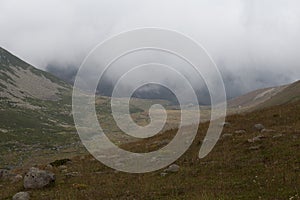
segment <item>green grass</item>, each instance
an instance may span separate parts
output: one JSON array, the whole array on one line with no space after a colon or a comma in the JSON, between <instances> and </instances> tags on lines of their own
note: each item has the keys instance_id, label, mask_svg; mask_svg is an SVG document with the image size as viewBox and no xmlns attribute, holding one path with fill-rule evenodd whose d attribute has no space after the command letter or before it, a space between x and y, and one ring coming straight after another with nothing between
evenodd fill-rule
<instances>
[{"instance_id":1,"label":"green grass","mask_svg":"<svg viewBox=\"0 0 300 200\"><path fill-rule=\"evenodd\" d=\"M53 169L58 179L54 187L30 191L32 199L60 199L64 200L71 199L145 199L149 200L188 199L203 200L216 199L239 199L243 200L254 199L299 199L300 185L300 102L290 104L269 108L264 110L245 114L229 116L226 120L232 124L224 129L222 134L231 133L234 137L221 139L213 150L205 159L199 160L197 156L201 142L208 127L208 123L200 124L197 137L190 149L176 162L180 167L180 172L161 177L160 173L164 170L143 174L131 174L116 172L98 162L88 155L71 158L72 162L67 164L67 171L62 171L59 167ZM133 151L141 151L141 147L151 146L143 149L144 153L159 147L152 145L155 141L173 137L177 130L171 130L162 135L122 146L125 149ZM274 133L263 133L267 138L255 144L247 143L247 139L262 134L255 131L252 126L257 123L261 123L270 129L275 129ZM9 183L0 183L0 193L3 199L10 199L14 193L23 190L21 183L13 185ZM79 172L79 177L67 177L67 172ZM234 130L246 129L247 134L235 134ZM262 145L259 150L248 150L252 145ZM272 137L280 132L284 136L277 138ZM39 168L43 168L47 163L42 163ZM23 173L26 169L19 169Z\"/></svg>"}]
</instances>

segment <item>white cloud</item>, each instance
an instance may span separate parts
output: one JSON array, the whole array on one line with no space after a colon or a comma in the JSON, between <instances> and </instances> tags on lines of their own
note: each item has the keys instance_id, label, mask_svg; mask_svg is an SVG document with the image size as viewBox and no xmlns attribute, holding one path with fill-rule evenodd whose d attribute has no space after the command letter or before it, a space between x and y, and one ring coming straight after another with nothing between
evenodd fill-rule
<instances>
[{"instance_id":1,"label":"white cloud","mask_svg":"<svg viewBox=\"0 0 300 200\"><path fill-rule=\"evenodd\" d=\"M90 0L84 1L72 0L0 0L0 45L40 68L45 68L48 64L53 62L62 66L67 65L79 65L87 52L100 42L109 36L132 28L153 26L178 30L194 38L204 46L215 60L226 78L230 77L228 83L236 84L231 87L240 93L260 87L274 85L296 80L300 78L300 63L299 59L300 45L300 2L296 0L192 0L188 1L178 0L153 0L149 1L131 0Z\"/></svg>"}]
</instances>

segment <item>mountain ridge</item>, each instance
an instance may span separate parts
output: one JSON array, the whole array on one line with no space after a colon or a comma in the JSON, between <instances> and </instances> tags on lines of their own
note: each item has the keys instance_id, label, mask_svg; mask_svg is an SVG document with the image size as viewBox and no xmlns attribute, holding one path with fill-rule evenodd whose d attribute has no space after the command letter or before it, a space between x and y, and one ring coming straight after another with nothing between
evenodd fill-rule
<instances>
[{"instance_id":1,"label":"mountain ridge","mask_svg":"<svg viewBox=\"0 0 300 200\"><path fill-rule=\"evenodd\" d=\"M56 101L60 99L61 92L71 91L71 86L63 81L57 78L51 74L38 69L17 57L8 51L0 47L0 94L1 100L5 100L18 106L24 106L31 107L27 100L31 98L41 100L52 100Z\"/></svg>"},{"instance_id":2,"label":"mountain ridge","mask_svg":"<svg viewBox=\"0 0 300 200\"><path fill-rule=\"evenodd\" d=\"M259 89L240 96L239 96L228 101L228 107L231 108L238 108L242 110L257 110L273 106L280 105L296 101L300 99L300 80L297 81L292 83L280 86L265 88Z\"/></svg>"}]
</instances>

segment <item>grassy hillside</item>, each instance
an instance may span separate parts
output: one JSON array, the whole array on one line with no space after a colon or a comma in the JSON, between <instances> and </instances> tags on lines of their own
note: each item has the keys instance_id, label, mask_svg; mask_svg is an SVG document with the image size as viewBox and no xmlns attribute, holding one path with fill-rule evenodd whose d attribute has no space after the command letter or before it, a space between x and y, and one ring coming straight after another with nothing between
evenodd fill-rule
<instances>
[{"instance_id":1,"label":"grassy hillside","mask_svg":"<svg viewBox=\"0 0 300 200\"><path fill-rule=\"evenodd\" d=\"M263 110L245 114L228 116L227 121L231 124L223 129L223 136L214 149L205 159L199 160L197 155L208 124L200 124L197 138L190 149L176 162L180 167L179 172L161 176L162 170L150 173L137 175L118 172L104 166L88 155L71 158L72 162L63 167L57 167L53 169L57 176L56 186L39 190L30 191L32 199L110 199L193 199L197 200L208 199L299 199L300 193L300 100L289 104L271 107ZM124 145L123 148L133 151L151 151L159 147L155 141L169 139L175 134L176 130L170 130L158 137ZM13 194L22 190L22 183L15 185L5 182L1 182L0 193L3 199L10 199ZM252 126L257 123L262 123L269 131L263 133L256 131ZM259 135L263 136L260 141L253 142L247 141ZM247 133L236 133L237 130L245 130ZM19 169L19 172L24 172L24 169Z\"/></svg>"},{"instance_id":2,"label":"grassy hillside","mask_svg":"<svg viewBox=\"0 0 300 200\"><path fill-rule=\"evenodd\" d=\"M24 70L28 69L35 74L39 76L43 75L44 76L51 80L53 82L65 87L71 87L63 81L57 78L49 73L43 71L35 68L31 65L22 60L14 55L8 51L0 47L0 68L1 74L0 78L3 78L3 76L7 76L2 72L9 72L13 74L15 72L15 68L24 69Z\"/></svg>"},{"instance_id":3,"label":"grassy hillside","mask_svg":"<svg viewBox=\"0 0 300 200\"><path fill-rule=\"evenodd\" d=\"M228 101L228 107L233 110L235 110L239 112L251 111L269 107L271 106L280 105L300 100L300 81L298 81L291 84L276 87L260 89L235 98Z\"/></svg>"},{"instance_id":4,"label":"grassy hillside","mask_svg":"<svg viewBox=\"0 0 300 200\"><path fill-rule=\"evenodd\" d=\"M0 47L0 151L0 168L13 168L28 164L33 164L37 162L41 159L48 161L55 158L59 158L64 156L79 155L84 149L81 144L79 138L75 129L72 114L72 104L71 100L72 92L72 87L59 79L48 73L35 68L4 49ZM118 142L120 130L114 125L110 109L110 99L106 97L97 97L96 102L96 109L105 130L113 135L111 138ZM147 115L144 110L157 102L166 106L170 103L166 101L146 100L132 99L130 109L134 116L135 120L143 123L147 123ZM146 116L142 118L139 116Z\"/></svg>"},{"instance_id":5,"label":"grassy hillside","mask_svg":"<svg viewBox=\"0 0 300 200\"><path fill-rule=\"evenodd\" d=\"M4 49L0 48L0 145L0 167L12 168L13 167L23 165L26 160L33 157L42 157L46 154L56 154L65 149L79 146L79 140L76 134L71 113L71 86L48 73L37 69L12 54Z\"/></svg>"},{"instance_id":6,"label":"grassy hillside","mask_svg":"<svg viewBox=\"0 0 300 200\"><path fill-rule=\"evenodd\" d=\"M284 89L282 91L258 106L258 109L276 105L280 105L292 102L295 102L300 100L300 81L298 81L290 85Z\"/></svg>"}]
</instances>

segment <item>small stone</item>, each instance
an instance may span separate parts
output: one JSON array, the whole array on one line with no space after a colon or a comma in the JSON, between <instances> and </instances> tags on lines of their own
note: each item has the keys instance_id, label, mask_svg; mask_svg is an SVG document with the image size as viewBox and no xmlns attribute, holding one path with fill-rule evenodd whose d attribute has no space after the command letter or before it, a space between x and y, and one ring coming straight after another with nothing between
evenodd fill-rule
<instances>
[{"instance_id":1,"label":"small stone","mask_svg":"<svg viewBox=\"0 0 300 200\"><path fill-rule=\"evenodd\" d=\"M268 133L275 132L275 130L269 129L262 129L261 132L264 133Z\"/></svg>"},{"instance_id":2,"label":"small stone","mask_svg":"<svg viewBox=\"0 0 300 200\"><path fill-rule=\"evenodd\" d=\"M57 168L61 170L66 170L68 168L66 167L68 166L62 165Z\"/></svg>"},{"instance_id":3,"label":"small stone","mask_svg":"<svg viewBox=\"0 0 300 200\"><path fill-rule=\"evenodd\" d=\"M28 192L20 192L16 194L15 194L12 199L13 200L29 200L30 198L30 196Z\"/></svg>"},{"instance_id":4,"label":"small stone","mask_svg":"<svg viewBox=\"0 0 300 200\"><path fill-rule=\"evenodd\" d=\"M251 139L248 139L248 142L251 143L257 142L262 140L263 139L267 138L266 137L262 135L258 135L260 136L257 136Z\"/></svg>"},{"instance_id":5,"label":"small stone","mask_svg":"<svg viewBox=\"0 0 300 200\"><path fill-rule=\"evenodd\" d=\"M45 168L45 170L50 171L54 170L53 169L53 166L50 164L48 164Z\"/></svg>"},{"instance_id":6,"label":"small stone","mask_svg":"<svg viewBox=\"0 0 300 200\"><path fill-rule=\"evenodd\" d=\"M79 158L81 161L86 159L85 156L82 156Z\"/></svg>"},{"instance_id":7,"label":"small stone","mask_svg":"<svg viewBox=\"0 0 300 200\"><path fill-rule=\"evenodd\" d=\"M248 133L244 130L236 130L235 133L238 134L245 134Z\"/></svg>"},{"instance_id":8,"label":"small stone","mask_svg":"<svg viewBox=\"0 0 300 200\"><path fill-rule=\"evenodd\" d=\"M262 147L260 146L253 146L248 149L250 150L258 150Z\"/></svg>"},{"instance_id":9,"label":"small stone","mask_svg":"<svg viewBox=\"0 0 300 200\"><path fill-rule=\"evenodd\" d=\"M8 133L8 130L6 129L0 129L0 132L4 133Z\"/></svg>"},{"instance_id":10,"label":"small stone","mask_svg":"<svg viewBox=\"0 0 300 200\"><path fill-rule=\"evenodd\" d=\"M166 170L165 168L164 172L169 172L174 173L179 171L180 167L178 165L174 164L170 165Z\"/></svg>"},{"instance_id":11,"label":"small stone","mask_svg":"<svg viewBox=\"0 0 300 200\"><path fill-rule=\"evenodd\" d=\"M5 169L0 169L0 179L7 179L10 175L10 174L9 170Z\"/></svg>"},{"instance_id":12,"label":"small stone","mask_svg":"<svg viewBox=\"0 0 300 200\"><path fill-rule=\"evenodd\" d=\"M10 179L12 183L22 182L21 181L23 180L23 176L19 174L18 174L14 176Z\"/></svg>"},{"instance_id":13,"label":"small stone","mask_svg":"<svg viewBox=\"0 0 300 200\"><path fill-rule=\"evenodd\" d=\"M65 176L68 178L73 177L77 177L82 175L78 172L68 172L70 173L66 173ZM96 171L96 173L97 173L97 172Z\"/></svg>"},{"instance_id":14,"label":"small stone","mask_svg":"<svg viewBox=\"0 0 300 200\"><path fill-rule=\"evenodd\" d=\"M274 139L277 138L283 137L283 134L277 134L273 136Z\"/></svg>"},{"instance_id":15,"label":"small stone","mask_svg":"<svg viewBox=\"0 0 300 200\"><path fill-rule=\"evenodd\" d=\"M166 172L162 172L160 175L163 177L164 177L168 174Z\"/></svg>"},{"instance_id":16,"label":"small stone","mask_svg":"<svg viewBox=\"0 0 300 200\"><path fill-rule=\"evenodd\" d=\"M255 124L254 127L257 131L261 131L266 128L261 124Z\"/></svg>"},{"instance_id":17,"label":"small stone","mask_svg":"<svg viewBox=\"0 0 300 200\"><path fill-rule=\"evenodd\" d=\"M220 123L219 126L222 127L227 127L231 125L229 122L222 122L224 123Z\"/></svg>"},{"instance_id":18,"label":"small stone","mask_svg":"<svg viewBox=\"0 0 300 200\"><path fill-rule=\"evenodd\" d=\"M223 133L222 138L228 138L234 136L231 134L224 134Z\"/></svg>"},{"instance_id":19,"label":"small stone","mask_svg":"<svg viewBox=\"0 0 300 200\"><path fill-rule=\"evenodd\" d=\"M297 135L293 135L293 139L298 139L298 136Z\"/></svg>"}]
</instances>

